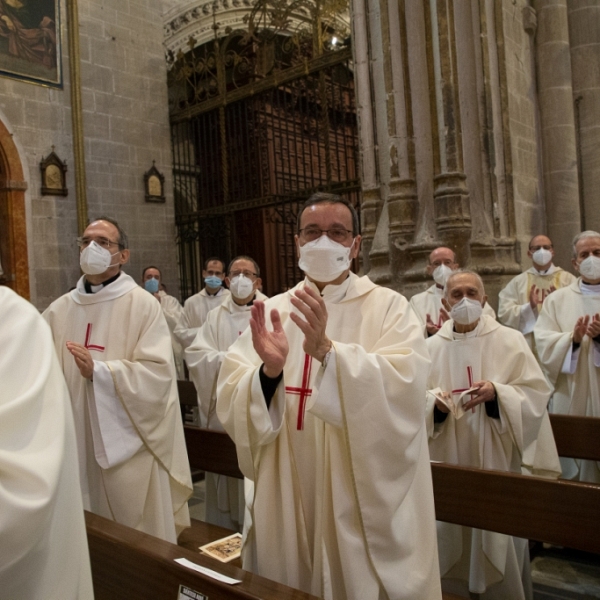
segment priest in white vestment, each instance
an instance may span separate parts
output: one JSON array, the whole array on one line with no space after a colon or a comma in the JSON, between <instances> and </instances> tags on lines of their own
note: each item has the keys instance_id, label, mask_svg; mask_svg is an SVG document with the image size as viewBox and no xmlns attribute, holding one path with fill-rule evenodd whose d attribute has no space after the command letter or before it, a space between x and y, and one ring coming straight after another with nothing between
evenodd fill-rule
<instances>
[{"instance_id":1,"label":"priest in white vestment","mask_svg":"<svg viewBox=\"0 0 600 600\"><path fill-rule=\"evenodd\" d=\"M129 258L126 236L115 221L103 218L92 222L79 240L81 266L84 273L74 290L53 302L43 314L51 327L59 360L69 387L75 420L84 508L125 525L175 543L179 532L190 524L187 501L193 491L184 438L169 331L158 302L120 268Z\"/></svg>"},{"instance_id":2,"label":"priest in white vestment","mask_svg":"<svg viewBox=\"0 0 600 600\"><path fill-rule=\"evenodd\" d=\"M572 274L553 264L554 251L552 241L547 236L539 235L532 238L529 243L528 256L532 261L532 267L511 280L499 294L498 319L503 324L519 331L524 335L529 347L535 351L534 346L533 330L545 299L551 293L572 283L576 279Z\"/></svg>"},{"instance_id":3,"label":"priest in white vestment","mask_svg":"<svg viewBox=\"0 0 600 600\"><path fill-rule=\"evenodd\" d=\"M450 274L459 268L454 252L450 248L444 247L439 247L430 252L426 273L434 279L434 284L423 292L413 295L410 300L410 304L423 326L424 333L426 338L436 334L443 325L450 318L442 303L443 294L445 284ZM495 312L487 302L484 307L484 314L496 318Z\"/></svg>"},{"instance_id":4,"label":"priest in white vestment","mask_svg":"<svg viewBox=\"0 0 600 600\"><path fill-rule=\"evenodd\" d=\"M216 415L216 402L217 380L222 361L228 349L249 326L251 306L255 300L265 301L267 297L258 290L261 284L259 265L249 256L237 256L229 265L226 281L231 293L220 306L209 312L192 345L186 349L185 354L190 376L197 390L201 424L205 428L223 431L222 426ZM213 473L206 473L205 484L205 521L240 532L243 524L245 507L244 498L244 481L239 479Z\"/></svg>"},{"instance_id":5,"label":"priest in white vestment","mask_svg":"<svg viewBox=\"0 0 600 600\"><path fill-rule=\"evenodd\" d=\"M183 362L183 348L174 333L175 328L181 319L183 309L178 300L160 289L162 284L162 276L161 272L157 267L149 266L144 269L142 275L142 284L146 290L152 294L159 302L170 332L177 377L181 380L185 379L185 374Z\"/></svg>"},{"instance_id":6,"label":"priest in white vestment","mask_svg":"<svg viewBox=\"0 0 600 600\"><path fill-rule=\"evenodd\" d=\"M194 340L198 331L203 324L209 312L220 305L229 297L230 293L223 285L225 277L225 264L220 258L209 258L205 263L202 275L205 285L202 290L185 301L181 317L173 332L185 350Z\"/></svg>"},{"instance_id":7,"label":"priest in white vestment","mask_svg":"<svg viewBox=\"0 0 600 600\"><path fill-rule=\"evenodd\" d=\"M546 299L534 330L535 340L540 362L555 388L550 404L550 412L578 416L600 417L600 232L587 231L576 236L573 245L574 254L573 265L580 277L570 285L555 292ZM600 463L595 461L561 458L563 478L600 483Z\"/></svg>"},{"instance_id":8,"label":"priest in white vestment","mask_svg":"<svg viewBox=\"0 0 600 600\"><path fill-rule=\"evenodd\" d=\"M0 354L0 597L9 600L93 600L92 580L77 466L77 451L72 413L67 387L56 357L50 330L35 308L6 287L0 285L0 336L2 343Z\"/></svg>"},{"instance_id":9,"label":"priest in white vestment","mask_svg":"<svg viewBox=\"0 0 600 600\"><path fill-rule=\"evenodd\" d=\"M546 408L551 390L523 336L482 313L482 305L486 299L481 278L473 272L458 271L447 280L444 304L451 318L436 335L426 340L432 362L428 384L426 419L429 433L431 459L467 467L505 471L555 478L560 475L560 465ZM528 545L527 540L438 521L438 540L443 590L468 597L471 592L486 600L528 600L532 598Z\"/></svg>"},{"instance_id":10,"label":"priest in white vestment","mask_svg":"<svg viewBox=\"0 0 600 600\"><path fill-rule=\"evenodd\" d=\"M419 324L404 296L350 273L351 260L359 253L358 217L348 202L333 194L316 194L300 209L297 242L300 266L307 278L287 292L265 302L254 302L250 327L229 350L221 366L217 394L217 415L236 444L241 471L254 483L254 497L245 521L244 567L269 578L328 600L390 599L425 600L441 598L431 482L423 399L429 360Z\"/></svg>"}]
</instances>

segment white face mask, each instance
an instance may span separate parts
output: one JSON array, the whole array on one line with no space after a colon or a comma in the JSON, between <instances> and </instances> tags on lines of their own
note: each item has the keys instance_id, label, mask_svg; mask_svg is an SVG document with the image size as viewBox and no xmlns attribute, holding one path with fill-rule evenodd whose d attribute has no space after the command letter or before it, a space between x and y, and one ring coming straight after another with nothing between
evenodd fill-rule
<instances>
[{"instance_id":1,"label":"white face mask","mask_svg":"<svg viewBox=\"0 0 600 600\"><path fill-rule=\"evenodd\" d=\"M243 299L247 298L251 295L254 290L254 282L250 279L242 274L236 276L231 279L229 287L232 294L235 298L239 299Z\"/></svg>"},{"instance_id":2,"label":"white face mask","mask_svg":"<svg viewBox=\"0 0 600 600\"><path fill-rule=\"evenodd\" d=\"M480 302L475 300L472 300L464 296L460 301L451 308L449 315L455 322L464 325L471 324L478 320L481 316L483 308Z\"/></svg>"},{"instance_id":3,"label":"white face mask","mask_svg":"<svg viewBox=\"0 0 600 600\"><path fill-rule=\"evenodd\" d=\"M80 253L80 266L83 272L87 275L97 275L105 272L111 265L112 256L117 255L119 251L113 254L108 250L102 247L94 241L91 241L89 245Z\"/></svg>"},{"instance_id":4,"label":"white face mask","mask_svg":"<svg viewBox=\"0 0 600 600\"><path fill-rule=\"evenodd\" d=\"M586 279L591 281L600 279L600 258L593 255L590 255L582 261L579 265L579 271L582 276Z\"/></svg>"},{"instance_id":5,"label":"white face mask","mask_svg":"<svg viewBox=\"0 0 600 600\"><path fill-rule=\"evenodd\" d=\"M334 280L350 267L351 260L350 253L354 244L354 239L351 247L346 247L339 243L333 241L326 235L322 235L318 239L307 243L299 248L299 260L298 265L301 270L314 281L326 283Z\"/></svg>"},{"instance_id":6,"label":"white face mask","mask_svg":"<svg viewBox=\"0 0 600 600\"><path fill-rule=\"evenodd\" d=\"M447 265L441 264L433 270L433 276L434 280L439 286L444 287L450 275L453 271Z\"/></svg>"},{"instance_id":7,"label":"white face mask","mask_svg":"<svg viewBox=\"0 0 600 600\"><path fill-rule=\"evenodd\" d=\"M536 265L543 266L549 263L552 259L552 251L542 248L541 248L532 253L532 257L533 261Z\"/></svg>"}]
</instances>

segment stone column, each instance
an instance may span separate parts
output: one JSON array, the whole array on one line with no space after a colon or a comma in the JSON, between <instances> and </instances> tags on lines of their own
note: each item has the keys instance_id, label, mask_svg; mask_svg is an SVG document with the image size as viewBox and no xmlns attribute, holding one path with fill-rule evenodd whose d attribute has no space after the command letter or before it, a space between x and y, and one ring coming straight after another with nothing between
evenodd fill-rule
<instances>
[{"instance_id":1,"label":"stone column","mask_svg":"<svg viewBox=\"0 0 600 600\"><path fill-rule=\"evenodd\" d=\"M567 4L566 0L534 0L533 5L537 15L536 50L538 92L540 100L540 107L546 213L547 217L547 233L554 242L557 264L564 266L570 265L572 237L581 230L575 128Z\"/></svg>"},{"instance_id":2,"label":"stone column","mask_svg":"<svg viewBox=\"0 0 600 600\"><path fill-rule=\"evenodd\" d=\"M579 183L582 229L591 229L600 232L600 210L598 210L598 199L600 195L600 132L599 122L600 116L600 3L567 0L568 12L573 94L575 101L575 121L578 134Z\"/></svg>"},{"instance_id":3,"label":"stone column","mask_svg":"<svg viewBox=\"0 0 600 600\"><path fill-rule=\"evenodd\" d=\"M469 245L471 225L469 193L463 163L460 109L454 17L454 0L430 0L426 16L431 34L428 46L428 62L430 66L430 85L435 91L435 103L432 107L432 112L434 155L434 195L435 219L438 236L444 244L454 249L460 263L467 264L470 254Z\"/></svg>"}]
</instances>

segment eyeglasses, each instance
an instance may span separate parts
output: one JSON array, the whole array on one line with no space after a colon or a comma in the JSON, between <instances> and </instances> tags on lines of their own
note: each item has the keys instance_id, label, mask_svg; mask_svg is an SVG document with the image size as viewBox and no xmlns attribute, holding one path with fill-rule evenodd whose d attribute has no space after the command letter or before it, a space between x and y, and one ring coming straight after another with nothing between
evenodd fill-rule
<instances>
[{"instance_id":1,"label":"eyeglasses","mask_svg":"<svg viewBox=\"0 0 600 600\"><path fill-rule=\"evenodd\" d=\"M80 237L76 238L77 245L82 249L86 247L93 241L102 247L106 249L110 249L110 246L113 245L119 246L119 242L115 242L103 237L94 238L84 237Z\"/></svg>"},{"instance_id":2,"label":"eyeglasses","mask_svg":"<svg viewBox=\"0 0 600 600\"><path fill-rule=\"evenodd\" d=\"M539 250L541 249L550 250L554 249L552 245L540 245L538 246L534 246L530 247L529 251L534 252Z\"/></svg>"},{"instance_id":3,"label":"eyeglasses","mask_svg":"<svg viewBox=\"0 0 600 600\"><path fill-rule=\"evenodd\" d=\"M321 237L325 233L333 241L341 243L346 241L353 233L352 231L337 227L328 230L324 230L314 227L308 227L298 230L302 237L302 238L308 241L313 241Z\"/></svg>"},{"instance_id":4,"label":"eyeglasses","mask_svg":"<svg viewBox=\"0 0 600 600\"><path fill-rule=\"evenodd\" d=\"M232 278L242 275L243 275L248 278L258 277L258 275L259 274L248 271L237 271L237 270L229 273L229 277Z\"/></svg>"}]
</instances>

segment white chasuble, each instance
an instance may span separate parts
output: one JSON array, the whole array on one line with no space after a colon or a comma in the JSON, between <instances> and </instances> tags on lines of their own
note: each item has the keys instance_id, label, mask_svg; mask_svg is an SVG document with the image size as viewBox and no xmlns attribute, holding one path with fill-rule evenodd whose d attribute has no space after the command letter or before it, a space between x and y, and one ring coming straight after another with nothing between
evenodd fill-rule
<instances>
[{"instance_id":1,"label":"white chasuble","mask_svg":"<svg viewBox=\"0 0 600 600\"><path fill-rule=\"evenodd\" d=\"M576 279L572 274L558 267L553 265L544 273L540 273L533 267L513 278L499 294L498 320L503 324L519 331L524 335L529 346L534 350L533 330L545 299L550 295L552 286L557 290L571 284ZM537 289L537 310L533 310L529 302L529 295L534 284Z\"/></svg>"},{"instance_id":2,"label":"white chasuble","mask_svg":"<svg viewBox=\"0 0 600 600\"><path fill-rule=\"evenodd\" d=\"M221 364L227 350L248 327L251 314L249 305L237 306L231 293L220 306L210 311L204 323L198 332L193 343L184 352L190 376L196 387L202 427L222 431L223 428L216 415L216 400L217 380ZM244 481L214 473L206 473L205 488L206 521L227 528L241 531L243 523L245 506L244 499ZM255 299L264 301L268 298L257 290Z\"/></svg>"},{"instance_id":3,"label":"white chasuble","mask_svg":"<svg viewBox=\"0 0 600 600\"><path fill-rule=\"evenodd\" d=\"M179 302L175 297L166 294L160 293L160 304L168 326L171 337L174 358L177 375L177 378L181 380L185 379L185 374L183 362L183 347L173 332L181 319L183 308Z\"/></svg>"},{"instance_id":4,"label":"white chasuble","mask_svg":"<svg viewBox=\"0 0 600 600\"><path fill-rule=\"evenodd\" d=\"M35 308L3 285L0 289L0 335L2 342L0 353L0 597L9 600L45 599L50 600L94 600L87 541L77 466L77 447L68 390L55 353L50 330Z\"/></svg>"},{"instance_id":5,"label":"white chasuble","mask_svg":"<svg viewBox=\"0 0 600 600\"><path fill-rule=\"evenodd\" d=\"M199 329L203 324L209 312L223 303L231 294L229 290L222 288L214 295L208 294L205 288L199 292L190 297L185 301L182 313L179 322L175 328L174 333L182 346L185 350L192 343Z\"/></svg>"},{"instance_id":6,"label":"white chasuble","mask_svg":"<svg viewBox=\"0 0 600 600\"><path fill-rule=\"evenodd\" d=\"M491 381L496 390L499 410L499 419L488 417L484 403L466 412L458 420L449 413L443 423L434 423L434 398L428 392L426 419L430 437L430 459L468 467L506 471L556 478L560 473L560 466L546 408L551 390L539 366L521 334L498 323L489 317L483 315L475 330L466 334L453 333L453 321L448 321L437 334L427 340L432 362L428 385L429 390L440 388L456 397L478 381ZM437 522L441 577L463 581L471 592L482 594L491 588L482 598L508 598L516 600L530 598L529 565L526 542L503 534L466 528L453 524Z\"/></svg>"},{"instance_id":7,"label":"white chasuble","mask_svg":"<svg viewBox=\"0 0 600 600\"><path fill-rule=\"evenodd\" d=\"M580 278L569 286L553 293L546 299L534 330L535 339L540 362L555 389L550 404L550 412L578 416L600 417L600 344L585 335L578 349L573 352L573 331L578 318L587 315L591 318L600 312L600 291L593 291L597 286L582 286ZM561 458L563 478L600 483L600 463L593 461Z\"/></svg>"},{"instance_id":8,"label":"white chasuble","mask_svg":"<svg viewBox=\"0 0 600 600\"><path fill-rule=\"evenodd\" d=\"M124 272L118 279L94 294L86 294L81 277L76 289L55 301L43 314L52 329L56 349L71 395L78 443L81 484L85 508L120 523L173 542L181 530L190 524L187 503L192 487L177 392L175 370L168 328L159 304L153 296L141 288ZM66 346L67 340L86 345L94 361L93 381L83 378Z\"/></svg>"},{"instance_id":9,"label":"white chasuble","mask_svg":"<svg viewBox=\"0 0 600 600\"><path fill-rule=\"evenodd\" d=\"M437 327L441 327L444 323L442 315L442 307L443 289L435 284L424 291L411 297L410 304L422 324L425 337L428 337L426 326L427 316L429 314L433 322ZM496 315L492 307L486 302L483 308L483 314L488 315L494 319Z\"/></svg>"},{"instance_id":10,"label":"white chasuble","mask_svg":"<svg viewBox=\"0 0 600 600\"><path fill-rule=\"evenodd\" d=\"M429 360L419 324L403 296L352 274L341 286L326 286L322 294L328 310L327 334L335 346L326 368L303 352L304 335L288 316L293 309L290 300L295 290L312 284L305 280L288 292L266 301L266 313L278 309L290 347L282 379L267 411L259 379L260 360L253 348L250 329L231 347L223 362L218 380L217 415L236 444L241 471L254 483L254 501L245 522L244 566L259 574L326 599L340 600L377 599L429 600L441 598L436 546L433 501L423 402Z\"/></svg>"}]
</instances>

